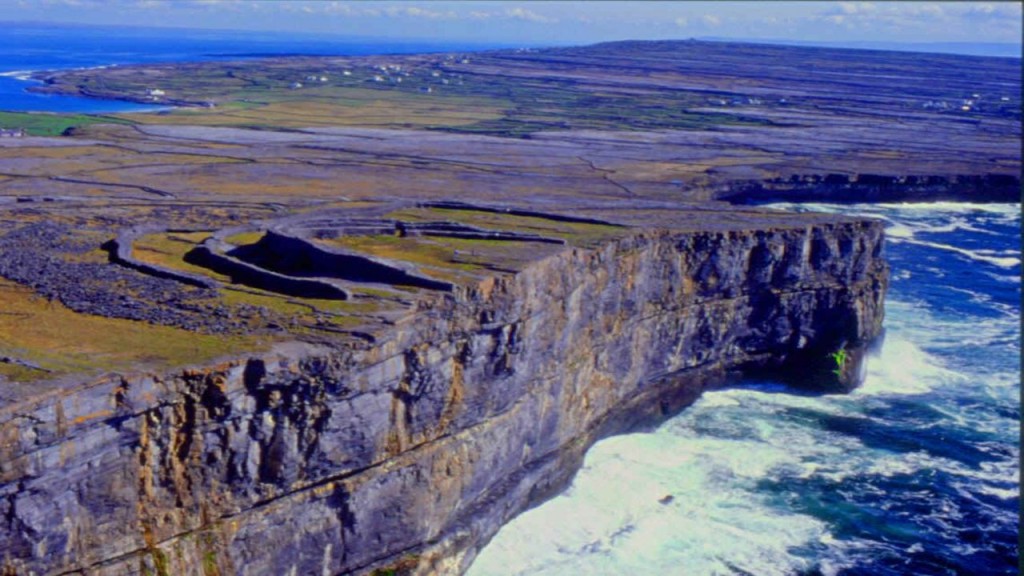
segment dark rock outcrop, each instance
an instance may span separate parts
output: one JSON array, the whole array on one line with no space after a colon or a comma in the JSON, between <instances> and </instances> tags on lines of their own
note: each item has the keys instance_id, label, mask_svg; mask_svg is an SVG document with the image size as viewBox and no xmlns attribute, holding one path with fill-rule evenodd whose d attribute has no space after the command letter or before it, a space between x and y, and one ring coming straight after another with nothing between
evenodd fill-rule
<instances>
[{"instance_id":1,"label":"dark rock outcrop","mask_svg":"<svg viewBox=\"0 0 1024 576\"><path fill-rule=\"evenodd\" d=\"M431 296L375 343L341 348L285 346L262 356L170 375L115 377L0 410L0 562L19 573L158 574L368 574L379 568L426 574L459 574L505 521L567 486L591 443L605 435L661 421L741 370L801 371L813 385L844 387L855 382L861 351L880 333L888 271L881 254L881 223L843 221L742 231L636 232L592 250L568 248L517 273ZM826 355L842 350L847 359L835 378Z\"/></svg>"},{"instance_id":2,"label":"dark rock outcrop","mask_svg":"<svg viewBox=\"0 0 1024 576\"><path fill-rule=\"evenodd\" d=\"M197 287L198 282L182 282L181 278L173 278L156 267L144 274L122 267L87 260L79 261L62 255L80 256L96 248L93 243L77 243L67 225L50 222L41 222L25 225L0 236L0 276L30 287L45 299L58 301L76 312L116 318L123 318L208 332L223 332L236 329L241 322L237 319L231 319L228 309L208 302L216 293L213 289ZM123 252L119 244L111 247L115 253ZM146 265L139 263L138 269Z\"/></svg>"},{"instance_id":3,"label":"dark rock outcrop","mask_svg":"<svg viewBox=\"0 0 1024 576\"><path fill-rule=\"evenodd\" d=\"M731 182L718 193L718 198L735 202L755 203L776 201L861 203L886 202L924 202L947 201L1021 203L1022 193L1020 178L1009 174L901 176L866 174L853 175L833 173L794 175L784 178Z\"/></svg>"}]
</instances>

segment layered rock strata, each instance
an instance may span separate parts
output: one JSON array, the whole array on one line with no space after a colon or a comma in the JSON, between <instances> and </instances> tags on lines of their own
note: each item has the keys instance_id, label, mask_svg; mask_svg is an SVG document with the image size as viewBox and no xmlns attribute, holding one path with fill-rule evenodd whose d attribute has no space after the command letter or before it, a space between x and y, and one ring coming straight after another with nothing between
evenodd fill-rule
<instances>
[{"instance_id":1,"label":"layered rock strata","mask_svg":"<svg viewBox=\"0 0 1024 576\"><path fill-rule=\"evenodd\" d=\"M637 231L593 249L568 248L517 273L422 298L412 313L372 344L337 347L288 344L261 356L177 374L113 377L2 409L0 423L0 563L17 574L366 574L377 573L458 574L469 566L478 550L513 516L563 489L580 465L585 450L601 436L659 422L695 400L703 391L745 371L772 369L808 382L841 387L856 384L862 351L881 331L888 270L881 253L883 234L880 222L840 221L718 231ZM841 349L847 359L836 367L829 355Z\"/></svg>"}]
</instances>

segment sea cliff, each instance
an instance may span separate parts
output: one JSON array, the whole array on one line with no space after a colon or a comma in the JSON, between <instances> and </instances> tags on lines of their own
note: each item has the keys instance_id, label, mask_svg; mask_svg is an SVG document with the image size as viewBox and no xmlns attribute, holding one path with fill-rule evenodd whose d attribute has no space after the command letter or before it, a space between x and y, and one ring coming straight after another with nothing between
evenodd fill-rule
<instances>
[{"instance_id":1,"label":"sea cliff","mask_svg":"<svg viewBox=\"0 0 1024 576\"><path fill-rule=\"evenodd\" d=\"M637 230L592 248L567 247L516 272L420 300L413 311L372 342L341 346L283 345L265 354L179 372L114 376L2 408L0 419L0 547L4 568L16 574L370 574L375 573L458 574L467 568L480 548L514 515L562 490L579 467L585 450L602 436L660 422L694 401L703 392L745 372L770 370L830 391L856 386L865 349L881 334L888 268L882 254L883 230L879 221L841 220L705 231Z\"/></svg>"}]
</instances>

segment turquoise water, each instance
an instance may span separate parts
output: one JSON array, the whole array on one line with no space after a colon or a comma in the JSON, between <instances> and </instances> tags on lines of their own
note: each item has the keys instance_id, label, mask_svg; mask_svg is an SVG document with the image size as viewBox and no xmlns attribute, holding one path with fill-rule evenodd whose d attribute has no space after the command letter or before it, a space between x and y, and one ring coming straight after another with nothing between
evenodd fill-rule
<instances>
[{"instance_id":1,"label":"turquoise water","mask_svg":"<svg viewBox=\"0 0 1024 576\"><path fill-rule=\"evenodd\" d=\"M775 205L787 209L863 214L886 219L892 284L886 306L886 338L878 356L870 360L865 384L850 395L802 396L775 382L752 380L739 387L705 394L697 403L652 432L613 437L597 443L588 453L582 469L567 492L515 519L485 548L468 574L474 576L547 575L836 575L1017 574L1018 550L1020 388L1020 207L936 203L913 205Z\"/></svg>"}]
</instances>

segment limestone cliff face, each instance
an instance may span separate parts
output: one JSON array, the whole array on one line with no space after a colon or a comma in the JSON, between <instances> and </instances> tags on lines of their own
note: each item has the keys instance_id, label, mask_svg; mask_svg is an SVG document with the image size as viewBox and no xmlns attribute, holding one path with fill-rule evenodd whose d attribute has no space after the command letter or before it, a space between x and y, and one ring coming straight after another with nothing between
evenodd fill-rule
<instances>
[{"instance_id":1,"label":"limestone cliff face","mask_svg":"<svg viewBox=\"0 0 1024 576\"><path fill-rule=\"evenodd\" d=\"M738 371L767 368L824 385L854 384L861 350L880 333L888 270L881 256L882 226L875 222L844 222L800 227L724 232L638 232L594 250L567 249L520 272L428 300L387 336L362 349L284 348L260 357L175 375L114 378L0 412L0 559L17 574L311 574L368 573L387 567L401 573L458 574L505 521L563 488L578 468L584 451L601 436L662 420ZM828 354L841 348L849 352L836 380Z\"/></svg>"}]
</instances>

